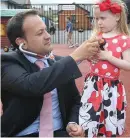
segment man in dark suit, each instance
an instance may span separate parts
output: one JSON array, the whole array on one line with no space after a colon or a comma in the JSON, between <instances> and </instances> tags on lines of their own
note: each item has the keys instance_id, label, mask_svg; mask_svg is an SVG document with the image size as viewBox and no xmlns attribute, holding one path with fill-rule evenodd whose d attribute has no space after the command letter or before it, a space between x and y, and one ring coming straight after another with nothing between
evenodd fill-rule
<instances>
[{"instance_id":1,"label":"man in dark suit","mask_svg":"<svg viewBox=\"0 0 130 138\"><path fill-rule=\"evenodd\" d=\"M77 62L85 59L96 54L98 50L98 44L97 40L92 40L84 43L77 49L73 53L68 56L63 58L55 55L52 59L44 57L52 51L50 36L46 31L46 27L44 23L35 10L29 10L31 11L23 12L19 13L12 18L8 23L7 28L7 34L9 39L11 43L17 50L6 54L2 54L1 79L1 90L2 94L1 98L3 106L3 113L1 117L1 136L6 136L39 137L39 125L40 121L39 117L40 113L44 100L43 95L50 92L52 95L52 109L53 129L55 137L74 136L84 136L83 129L78 124L78 112L80 104L80 96L75 84L74 80L82 75L81 74L76 63ZM39 54L41 58L20 51L19 46L22 42L24 50ZM39 67L34 63L38 60L40 60L46 64L46 68L39 70ZM67 127L67 133L66 130L66 125Z\"/></svg>"}]
</instances>

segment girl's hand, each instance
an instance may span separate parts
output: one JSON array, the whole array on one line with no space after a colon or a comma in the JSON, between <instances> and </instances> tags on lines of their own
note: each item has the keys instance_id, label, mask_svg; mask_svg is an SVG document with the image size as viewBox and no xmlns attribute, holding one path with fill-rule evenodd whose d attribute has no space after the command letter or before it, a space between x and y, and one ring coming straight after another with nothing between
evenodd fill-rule
<instances>
[{"instance_id":1,"label":"girl's hand","mask_svg":"<svg viewBox=\"0 0 130 138\"><path fill-rule=\"evenodd\" d=\"M99 57L97 53L96 55L92 56L91 56L88 58L87 59L88 61L94 63L95 64L99 61Z\"/></svg>"},{"instance_id":2,"label":"girl's hand","mask_svg":"<svg viewBox=\"0 0 130 138\"><path fill-rule=\"evenodd\" d=\"M105 50L105 51L100 50L99 55L98 53L99 60L107 60L112 57L112 52L110 51Z\"/></svg>"}]
</instances>

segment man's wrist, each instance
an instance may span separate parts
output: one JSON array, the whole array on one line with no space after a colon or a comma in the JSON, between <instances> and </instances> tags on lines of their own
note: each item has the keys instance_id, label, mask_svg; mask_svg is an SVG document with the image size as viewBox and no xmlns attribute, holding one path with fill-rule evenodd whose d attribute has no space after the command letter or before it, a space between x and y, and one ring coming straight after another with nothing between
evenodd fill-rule
<instances>
[{"instance_id":1,"label":"man's wrist","mask_svg":"<svg viewBox=\"0 0 130 138\"><path fill-rule=\"evenodd\" d=\"M76 63L78 65L84 60L80 60L72 55L70 55Z\"/></svg>"},{"instance_id":2,"label":"man's wrist","mask_svg":"<svg viewBox=\"0 0 130 138\"><path fill-rule=\"evenodd\" d=\"M75 60L75 62L81 61L77 58L77 57L72 54L69 55Z\"/></svg>"}]
</instances>

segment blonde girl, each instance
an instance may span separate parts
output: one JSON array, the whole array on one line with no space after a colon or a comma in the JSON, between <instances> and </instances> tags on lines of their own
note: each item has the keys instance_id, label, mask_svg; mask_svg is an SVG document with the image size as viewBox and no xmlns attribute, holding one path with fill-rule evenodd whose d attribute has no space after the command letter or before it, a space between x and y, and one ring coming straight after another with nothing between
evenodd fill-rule
<instances>
[{"instance_id":1,"label":"blonde girl","mask_svg":"<svg viewBox=\"0 0 130 138\"><path fill-rule=\"evenodd\" d=\"M96 63L90 62L91 67L91 71L86 77L84 84L84 91L81 100L81 106L79 112L79 123L85 131L86 136L90 137L99 136L114 137L118 135L122 135L124 131L125 127L126 113L126 95L124 87L121 81L119 80L120 70L121 69L130 71L130 42L129 31L127 25L126 8L124 3L120 0L100 0L94 7L94 19L95 23L93 36L106 39L106 44L104 47L105 50L100 50L98 57L98 62Z\"/></svg>"}]
</instances>

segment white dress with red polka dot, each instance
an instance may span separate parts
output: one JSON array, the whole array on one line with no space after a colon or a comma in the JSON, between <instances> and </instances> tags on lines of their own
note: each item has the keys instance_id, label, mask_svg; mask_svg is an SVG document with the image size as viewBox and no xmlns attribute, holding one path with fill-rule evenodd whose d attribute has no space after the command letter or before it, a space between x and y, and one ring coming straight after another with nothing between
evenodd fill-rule
<instances>
[{"instance_id":1,"label":"white dress with red polka dot","mask_svg":"<svg viewBox=\"0 0 130 138\"><path fill-rule=\"evenodd\" d=\"M100 61L96 64L90 63L91 68L91 72L87 75L84 83L84 87L83 94L81 100L81 106L79 112L79 123L83 128L85 130L86 136L91 137L98 136L98 135L110 137L114 137L117 135L122 135L124 131L124 128L126 116L126 96L124 87L121 81L119 80L120 70L119 68L111 64L110 62L106 61ZM122 59L122 53L129 48L130 48L130 37L121 34L112 38L106 38L106 45L104 46L105 50L107 50L111 52L114 57Z\"/></svg>"}]
</instances>

